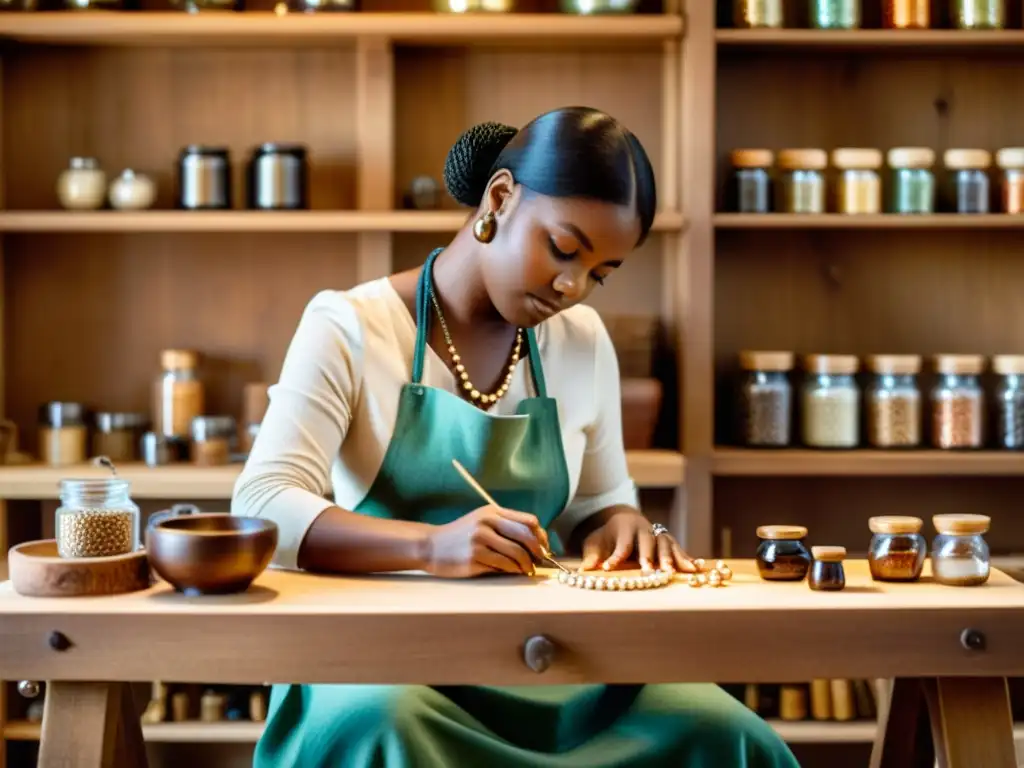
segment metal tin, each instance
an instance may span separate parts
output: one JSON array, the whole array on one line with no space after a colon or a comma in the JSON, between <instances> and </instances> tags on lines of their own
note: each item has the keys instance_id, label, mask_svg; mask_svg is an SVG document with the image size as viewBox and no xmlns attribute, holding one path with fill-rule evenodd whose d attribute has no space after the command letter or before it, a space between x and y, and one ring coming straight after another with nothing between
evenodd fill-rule
<instances>
[{"instance_id":1,"label":"metal tin","mask_svg":"<svg viewBox=\"0 0 1024 768\"><path fill-rule=\"evenodd\" d=\"M236 436L237 432L236 420L230 416L200 416L193 419L192 424L192 438L196 441L202 441L219 438L227 438L232 441Z\"/></svg>"},{"instance_id":2,"label":"metal tin","mask_svg":"<svg viewBox=\"0 0 1024 768\"><path fill-rule=\"evenodd\" d=\"M151 431L143 434L140 443L141 452L143 460L148 466L159 466L171 463L175 458L178 452L172 442L157 433Z\"/></svg>"},{"instance_id":3,"label":"metal tin","mask_svg":"<svg viewBox=\"0 0 1024 768\"><path fill-rule=\"evenodd\" d=\"M38 420L39 424L53 428L85 426L86 409L82 403L53 401L43 404L39 409Z\"/></svg>"},{"instance_id":4,"label":"metal tin","mask_svg":"<svg viewBox=\"0 0 1024 768\"><path fill-rule=\"evenodd\" d=\"M226 148L189 145L181 151L178 163L178 177L179 183L178 204L180 208L192 210L209 209L231 209L230 163L229 152Z\"/></svg>"},{"instance_id":5,"label":"metal tin","mask_svg":"<svg viewBox=\"0 0 1024 768\"><path fill-rule=\"evenodd\" d=\"M263 210L300 210L308 207L308 190L307 149L301 145L266 143L255 149L250 160L248 170L249 208Z\"/></svg>"}]
</instances>

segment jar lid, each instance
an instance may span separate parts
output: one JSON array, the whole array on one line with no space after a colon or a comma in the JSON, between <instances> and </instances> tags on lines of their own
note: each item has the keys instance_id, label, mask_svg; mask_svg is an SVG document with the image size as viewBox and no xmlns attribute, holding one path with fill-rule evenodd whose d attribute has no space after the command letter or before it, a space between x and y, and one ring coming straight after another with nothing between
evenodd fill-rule
<instances>
[{"instance_id":1,"label":"jar lid","mask_svg":"<svg viewBox=\"0 0 1024 768\"><path fill-rule=\"evenodd\" d=\"M877 534L912 534L919 533L923 526L923 520L917 517L909 516L876 516L870 518L868 523L870 531Z\"/></svg>"},{"instance_id":2,"label":"jar lid","mask_svg":"<svg viewBox=\"0 0 1024 768\"><path fill-rule=\"evenodd\" d=\"M134 429L141 429L148 426L149 420L146 414L138 413L97 412L94 416L97 429L102 432L108 432L117 430Z\"/></svg>"},{"instance_id":3,"label":"jar lid","mask_svg":"<svg viewBox=\"0 0 1024 768\"><path fill-rule=\"evenodd\" d=\"M780 168L791 170L824 170L829 162L827 154L824 149L802 148L800 149L783 149L778 152L777 161Z\"/></svg>"},{"instance_id":4,"label":"jar lid","mask_svg":"<svg viewBox=\"0 0 1024 768\"><path fill-rule=\"evenodd\" d=\"M977 514L939 514L932 517L933 525L938 533L948 535L983 534L989 530L991 520L989 516Z\"/></svg>"},{"instance_id":5,"label":"jar lid","mask_svg":"<svg viewBox=\"0 0 1024 768\"><path fill-rule=\"evenodd\" d=\"M898 147L889 150L887 159L888 165L892 168L931 168L935 161L935 151L927 147Z\"/></svg>"},{"instance_id":6,"label":"jar lid","mask_svg":"<svg viewBox=\"0 0 1024 768\"><path fill-rule=\"evenodd\" d=\"M80 426L84 424L86 410L84 404L73 402L67 402L54 401L45 403L39 407L38 420L40 424L55 428L70 426Z\"/></svg>"},{"instance_id":7,"label":"jar lid","mask_svg":"<svg viewBox=\"0 0 1024 768\"><path fill-rule=\"evenodd\" d=\"M1003 169L1024 169L1024 148L1018 147L1001 148L996 154L996 164Z\"/></svg>"},{"instance_id":8,"label":"jar lid","mask_svg":"<svg viewBox=\"0 0 1024 768\"><path fill-rule=\"evenodd\" d=\"M991 165L991 153L983 149L947 149L944 154L944 164L947 168L956 170L985 169Z\"/></svg>"},{"instance_id":9,"label":"jar lid","mask_svg":"<svg viewBox=\"0 0 1024 768\"><path fill-rule=\"evenodd\" d=\"M1017 375L1024 374L1024 355L996 355L992 357L992 370L996 373L1002 375Z\"/></svg>"},{"instance_id":10,"label":"jar lid","mask_svg":"<svg viewBox=\"0 0 1024 768\"><path fill-rule=\"evenodd\" d=\"M804 370L809 373L843 375L855 375L859 369L859 359L853 355L810 354L803 357Z\"/></svg>"},{"instance_id":11,"label":"jar lid","mask_svg":"<svg viewBox=\"0 0 1024 768\"><path fill-rule=\"evenodd\" d=\"M765 525L757 527L756 534L759 539L780 540L798 540L806 537L808 531L806 527L795 525Z\"/></svg>"},{"instance_id":12,"label":"jar lid","mask_svg":"<svg viewBox=\"0 0 1024 768\"><path fill-rule=\"evenodd\" d=\"M815 560L826 562L842 562L845 558L847 553L845 547L841 546L813 546L811 549L812 555Z\"/></svg>"},{"instance_id":13,"label":"jar lid","mask_svg":"<svg viewBox=\"0 0 1024 768\"><path fill-rule=\"evenodd\" d=\"M279 155L283 154L295 156L300 159L304 158L307 154L307 149L305 145L297 143L266 142L256 147L252 153L253 157L258 157L264 155Z\"/></svg>"},{"instance_id":14,"label":"jar lid","mask_svg":"<svg viewBox=\"0 0 1024 768\"><path fill-rule=\"evenodd\" d=\"M191 369L196 367L198 360L198 353L192 350L176 349L169 349L161 351L160 355L161 365L164 370Z\"/></svg>"},{"instance_id":15,"label":"jar lid","mask_svg":"<svg viewBox=\"0 0 1024 768\"><path fill-rule=\"evenodd\" d=\"M837 148L832 151L832 164L837 168L847 170L871 170L878 169L882 164L882 154L880 150L871 148Z\"/></svg>"},{"instance_id":16,"label":"jar lid","mask_svg":"<svg viewBox=\"0 0 1024 768\"><path fill-rule=\"evenodd\" d=\"M795 356L793 352L779 351L740 351L739 356L740 365L743 370L754 371L789 371L793 369Z\"/></svg>"},{"instance_id":17,"label":"jar lid","mask_svg":"<svg viewBox=\"0 0 1024 768\"><path fill-rule=\"evenodd\" d=\"M941 374L980 375L985 370L985 358L981 355L949 354L939 354L934 357L935 370Z\"/></svg>"},{"instance_id":18,"label":"jar lid","mask_svg":"<svg viewBox=\"0 0 1024 768\"><path fill-rule=\"evenodd\" d=\"M914 375L920 372L922 364L922 358L918 355L901 355L877 354L868 356L868 369L872 372L878 374L901 375Z\"/></svg>"},{"instance_id":19,"label":"jar lid","mask_svg":"<svg viewBox=\"0 0 1024 768\"><path fill-rule=\"evenodd\" d=\"M731 152L730 156L732 165L736 168L766 168L772 166L774 159L774 154L772 150L766 149L736 149Z\"/></svg>"}]
</instances>

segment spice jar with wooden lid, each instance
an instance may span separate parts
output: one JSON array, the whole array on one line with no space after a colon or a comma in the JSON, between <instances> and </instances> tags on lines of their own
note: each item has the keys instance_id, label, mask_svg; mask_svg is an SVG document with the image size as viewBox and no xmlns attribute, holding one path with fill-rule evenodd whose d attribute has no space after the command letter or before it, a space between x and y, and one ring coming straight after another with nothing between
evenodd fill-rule
<instances>
[{"instance_id":1,"label":"spice jar with wooden lid","mask_svg":"<svg viewBox=\"0 0 1024 768\"><path fill-rule=\"evenodd\" d=\"M736 149L731 154L731 161L733 168L731 195L733 209L739 213L748 213L763 214L770 213L772 209L771 180L770 170L774 161L774 153L767 149Z\"/></svg>"},{"instance_id":2,"label":"spice jar with wooden lid","mask_svg":"<svg viewBox=\"0 0 1024 768\"><path fill-rule=\"evenodd\" d=\"M935 152L930 147L900 147L889 150L886 158L892 173L892 180L889 210L897 214L931 214L935 212L936 190L935 177L932 169L935 162Z\"/></svg>"},{"instance_id":3,"label":"spice jar with wooden lid","mask_svg":"<svg viewBox=\"0 0 1024 768\"><path fill-rule=\"evenodd\" d=\"M874 448L912 448L921 445L921 425L922 419L921 394L917 381L921 366L921 357L917 355L873 355L868 358L868 368L872 375L865 397L867 414L867 441Z\"/></svg>"},{"instance_id":4,"label":"spice jar with wooden lid","mask_svg":"<svg viewBox=\"0 0 1024 768\"><path fill-rule=\"evenodd\" d=\"M198 416L192 422L192 439L191 454L193 463L200 466L217 466L229 463L232 446L237 434L237 428L235 418L228 416Z\"/></svg>"},{"instance_id":5,"label":"spice jar with wooden lid","mask_svg":"<svg viewBox=\"0 0 1024 768\"><path fill-rule=\"evenodd\" d=\"M52 466L64 466L83 463L87 460L88 432L86 425L86 409L81 403L56 401L43 404L39 410L39 441L40 457L43 463Z\"/></svg>"},{"instance_id":6,"label":"spice jar with wooden lid","mask_svg":"<svg viewBox=\"0 0 1024 768\"><path fill-rule=\"evenodd\" d=\"M982 149L948 149L944 154L944 165L950 173L950 179L955 212L963 214L988 214L990 209L990 188L988 170L991 164L991 153Z\"/></svg>"},{"instance_id":7,"label":"spice jar with wooden lid","mask_svg":"<svg viewBox=\"0 0 1024 768\"><path fill-rule=\"evenodd\" d=\"M818 214L826 212L826 185L824 173L828 162L827 153L822 149L783 149L777 154L777 165L780 170L780 193L777 197L777 206L780 212L795 214Z\"/></svg>"},{"instance_id":8,"label":"spice jar with wooden lid","mask_svg":"<svg viewBox=\"0 0 1024 768\"><path fill-rule=\"evenodd\" d=\"M740 427L742 444L752 447L787 447L791 441L792 403L792 387L789 377L794 365L794 352L741 351L739 357L744 374L740 387Z\"/></svg>"},{"instance_id":9,"label":"spice jar with wooden lid","mask_svg":"<svg viewBox=\"0 0 1024 768\"><path fill-rule=\"evenodd\" d=\"M758 570L762 579L770 581L800 581L807 575L811 562L811 556L804 541L807 535L807 527L792 525L765 525L757 528L756 535L760 541L755 557Z\"/></svg>"},{"instance_id":10,"label":"spice jar with wooden lid","mask_svg":"<svg viewBox=\"0 0 1024 768\"><path fill-rule=\"evenodd\" d=\"M844 589L846 582L843 562L846 557L846 548L841 546L815 546L811 549L813 560L808 578L808 585L811 590L818 591L839 591Z\"/></svg>"},{"instance_id":11,"label":"spice jar with wooden lid","mask_svg":"<svg viewBox=\"0 0 1024 768\"><path fill-rule=\"evenodd\" d=\"M935 357L935 368L938 378L931 392L932 433L931 438L933 446L940 449L977 449L984 445L985 397L979 379L985 368L984 356L978 355L944 354Z\"/></svg>"},{"instance_id":12,"label":"spice jar with wooden lid","mask_svg":"<svg viewBox=\"0 0 1024 768\"><path fill-rule=\"evenodd\" d=\"M989 529L991 520L988 516L976 514L943 514L933 516L932 521L938 534L932 542L931 559L933 578L939 583L952 586L978 586L987 582L990 574L990 551L984 535Z\"/></svg>"},{"instance_id":13,"label":"spice jar with wooden lid","mask_svg":"<svg viewBox=\"0 0 1024 768\"><path fill-rule=\"evenodd\" d=\"M1017 215L1024 213L1024 148L1001 148L996 154L996 164L1002 171L1002 176L1000 188L1001 194L1001 209L1003 213Z\"/></svg>"},{"instance_id":14,"label":"spice jar with wooden lid","mask_svg":"<svg viewBox=\"0 0 1024 768\"><path fill-rule=\"evenodd\" d=\"M998 447L1009 450L1024 450L1024 355L997 355L992 357L992 369L998 378L994 393L994 405L995 441Z\"/></svg>"},{"instance_id":15,"label":"spice jar with wooden lid","mask_svg":"<svg viewBox=\"0 0 1024 768\"><path fill-rule=\"evenodd\" d=\"M869 528L873 534L869 545L868 558L869 569L873 579L877 581L907 582L919 580L928 551L927 543L920 532L924 524L920 518L909 516L877 516L869 518Z\"/></svg>"},{"instance_id":16,"label":"spice jar with wooden lid","mask_svg":"<svg viewBox=\"0 0 1024 768\"><path fill-rule=\"evenodd\" d=\"M784 0L733 0L733 20L735 28L781 28L784 23Z\"/></svg>"},{"instance_id":17,"label":"spice jar with wooden lid","mask_svg":"<svg viewBox=\"0 0 1024 768\"><path fill-rule=\"evenodd\" d=\"M186 441L190 438L192 420L203 413L204 405L204 389L197 375L198 354L190 350L169 349L162 351L160 356L162 371L154 386L154 431L166 438Z\"/></svg>"},{"instance_id":18,"label":"spice jar with wooden lid","mask_svg":"<svg viewBox=\"0 0 1024 768\"><path fill-rule=\"evenodd\" d=\"M931 25L931 0L884 0L883 7L883 27L890 29L928 29Z\"/></svg>"},{"instance_id":19,"label":"spice jar with wooden lid","mask_svg":"<svg viewBox=\"0 0 1024 768\"><path fill-rule=\"evenodd\" d=\"M115 462L130 462L138 460L140 439L148 425L148 418L145 414L129 413L98 412L94 416L95 427L92 437L92 456L105 456Z\"/></svg>"},{"instance_id":20,"label":"spice jar with wooden lid","mask_svg":"<svg viewBox=\"0 0 1024 768\"><path fill-rule=\"evenodd\" d=\"M876 214L882 212L882 186L879 171L883 160L881 151L869 148L840 148L832 151L832 165L840 171L836 191L836 211L841 214Z\"/></svg>"},{"instance_id":21,"label":"spice jar with wooden lid","mask_svg":"<svg viewBox=\"0 0 1024 768\"><path fill-rule=\"evenodd\" d=\"M827 355L815 354L804 357L806 377L802 390L801 407L802 440L806 446L817 448L852 448L858 445L860 437L860 391L855 378L859 365L858 357L850 355Z\"/></svg>"}]
</instances>

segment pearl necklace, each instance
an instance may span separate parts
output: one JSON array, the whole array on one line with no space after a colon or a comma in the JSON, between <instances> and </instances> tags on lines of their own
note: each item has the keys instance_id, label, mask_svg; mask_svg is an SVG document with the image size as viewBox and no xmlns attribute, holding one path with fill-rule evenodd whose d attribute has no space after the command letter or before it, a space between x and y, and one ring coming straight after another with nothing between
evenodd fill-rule
<instances>
[{"instance_id":1,"label":"pearl necklace","mask_svg":"<svg viewBox=\"0 0 1024 768\"><path fill-rule=\"evenodd\" d=\"M515 370L520 358L522 342L522 328L517 328L515 343L511 355L505 377L495 393L483 393L472 383L450 335L444 316L433 289L431 287L430 296L440 323L452 364L461 382L462 389L478 407L487 407L493 404L507 393Z\"/></svg>"},{"instance_id":2,"label":"pearl necklace","mask_svg":"<svg viewBox=\"0 0 1024 768\"><path fill-rule=\"evenodd\" d=\"M628 591L650 589L665 586L672 582L673 578L671 572L656 570L640 576L597 576L559 572L557 581L567 586L588 590L605 591Z\"/></svg>"}]
</instances>

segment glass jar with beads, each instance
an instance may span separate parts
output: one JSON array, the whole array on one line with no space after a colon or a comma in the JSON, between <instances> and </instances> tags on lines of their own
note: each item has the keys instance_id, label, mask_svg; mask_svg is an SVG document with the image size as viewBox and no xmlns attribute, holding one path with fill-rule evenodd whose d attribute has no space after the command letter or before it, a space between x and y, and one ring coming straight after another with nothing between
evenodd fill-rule
<instances>
[{"instance_id":1,"label":"glass jar with beads","mask_svg":"<svg viewBox=\"0 0 1024 768\"><path fill-rule=\"evenodd\" d=\"M994 403L995 441L998 447L1009 450L1024 450L1024 355L997 355L992 358L992 369L998 378L993 395Z\"/></svg>"},{"instance_id":2,"label":"glass jar with beads","mask_svg":"<svg viewBox=\"0 0 1024 768\"><path fill-rule=\"evenodd\" d=\"M984 371L985 361L981 355L946 354L935 356L935 371L938 376L930 395L931 421L931 438L933 447L946 450L977 449L984 445L985 397L979 378Z\"/></svg>"},{"instance_id":3,"label":"glass jar with beads","mask_svg":"<svg viewBox=\"0 0 1024 768\"><path fill-rule=\"evenodd\" d=\"M794 353L783 351L741 351L739 357L743 375L740 385L740 419L739 430L742 444L751 447L775 448L788 446L791 441L792 403L792 387L789 376L794 364Z\"/></svg>"},{"instance_id":4,"label":"glass jar with beads","mask_svg":"<svg viewBox=\"0 0 1024 768\"><path fill-rule=\"evenodd\" d=\"M776 207L779 212L794 214L820 214L826 211L826 184L824 172L828 161L827 153L821 149L783 149L777 153L777 166L780 172L779 182L780 194L776 196Z\"/></svg>"},{"instance_id":5,"label":"glass jar with beads","mask_svg":"<svg viewBox=\"0 0 1024 768\"><path fill-rule=\"evenodd\" d=\"M921 394L917 381L921 366L921 357L916 355L871 355L866 364L872 376L865 393L867 441L873 448L918 448L922 442L921 429L922 415Z\"/></svg>"},{"instance_id":6,"label":"glass jar with beads","mask_svg":"<svg viewBox=\"0 0 1024 768\"><path fill-rule=\"evenodd\" d=\"M841 214L879 214L882 209L882 187L879 169L882 164L882 154L879 150L870 148L840 148L832 151L832 165L840 171L836 188L836 201L835 210Z\"/></svg>"},{"instance_id":7,"label":"glass jar with beads","mask_svg":"<svg viewBox=\"0 0 1024 768\"><path fill-rule=\"evenodd\" d=\"M933 169L935 158L935 151L926 147L903 147L890 149L887 156L887 162L891 170L891 189L889 209L894 214L931 214L935 212L936 187Z\"/></svg>"},{"instance_id":8,"label":"glass jar with beads","mask_svg":"<svg viewBox=\"0 0 1024 768\"><path fill-rule=\"evenodd\" d=\"M944 164L949 174L950 191L954 212L962 214L987 214L990 210L990 185L988 173L991 163L991 153L983 149L949 149L944 154Z\"/></svg>"},{"instance_id":9,"label":"glass jar with beads","mask_svg":"<svg viewBox=\"0 0 1024 768\"><path fill-rule=\"evenodd\" d=\"M133 552L139 547L140 509L131 498L129 481L115 476L107 478L65 479L60 482L60 504L55 514L55 533L58 553L61 558L75 559L117 556Z\"/></svg>"},{"instance_id":10,"label":"glass jar with beads","mask_svg":"<svg viewBox=\"0 0 1024 768\"><path fill-rule=\"evenodd\" d=\"M807 447L843 449L857 447L860 436L860 392L855 376L859 368L858 357L850 355L815 355L806 355L803 362L806 376L802 389L801 404L801 423L802 441Z\"/></svg>"},{"instance_id":11,"label":"glass jar with beads","mask_svg":"<svg viewBox=\"0 0 1024 768\"><path fill-rule=\"evenodd\" d=\"M988 516L976 514L943 514L933 516L933 524L937 532L931 548L932 576L937 583L952 586L979 586L987 582L990 574L990 549L983 535L989 530L991 520Z\"/></svg>"}]
</instances>

